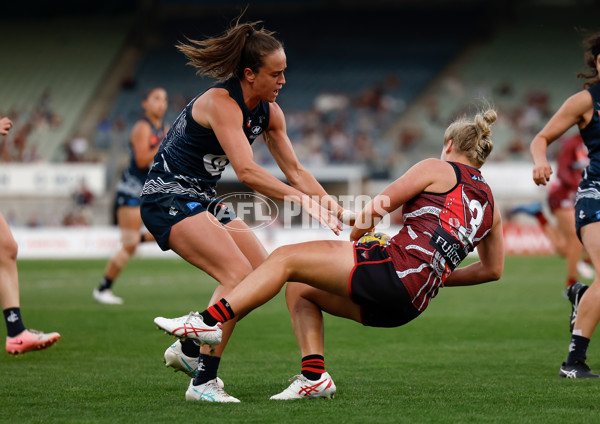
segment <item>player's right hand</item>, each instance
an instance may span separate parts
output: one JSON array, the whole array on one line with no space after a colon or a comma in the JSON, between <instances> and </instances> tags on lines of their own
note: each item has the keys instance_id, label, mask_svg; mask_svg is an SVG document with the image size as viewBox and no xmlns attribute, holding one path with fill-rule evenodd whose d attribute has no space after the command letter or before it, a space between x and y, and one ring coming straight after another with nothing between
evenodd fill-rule
<instances>
[{"instance_id":1,"label":"player's right hand","mask_svg":"<svg viewBox=\"0 0 600 424\"><path fill-rule=\"evenodd\" d=\"M542 163L534 165L533 174L533 179L536 185L545 185L550 179L551 174L552 175L553 171L549 163L546 161Z\"/></svg>"},{"instance_id":2,"label":"player's right hand","mask_svg":"<svg viewBox=\"0 0 600 424\"><path fill-rule=\"evenodd\" d=\"M12 128L13 124L11 120L7 117L2 117L4 118L0 118L0 135L7 135L9 130Z\"/></svg>"},{"instance_id":3,"label":"player's right hand","mask_svg":"<svg viewBox=\"0 0 600 424\"><path fill-rule=\"evenodd\" d=\"M309 196L302 196L302 206L305 211L313 218L320 222L320 224L331 229L336 235L339 235L343 228L343 225L333 213L316 202Z\"/></svg>"}]
</instances>

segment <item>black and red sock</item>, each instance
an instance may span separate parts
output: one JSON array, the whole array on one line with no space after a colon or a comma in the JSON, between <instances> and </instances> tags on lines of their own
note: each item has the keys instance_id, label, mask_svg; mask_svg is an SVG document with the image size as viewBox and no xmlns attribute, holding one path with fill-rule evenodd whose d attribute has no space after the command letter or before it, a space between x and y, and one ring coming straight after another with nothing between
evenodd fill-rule
<instances>
[{"instance_id":1,"label":"black and red sock","mask_svg":"<svg viewBox=\"0 0 600 424\"><path fill-rule=\"evenodd\" d=\"M210 326L214 326L219 322L223 323L235 317L235 315L228 302L223 298L221 300L208 308L200 314L203 317L204 323Z\"/></svg>"},{"instance_id":2,"label":"black and red sock","mask_svg":"<svg viewBox=\"0 0 600 424\"><path fill-rule=\"evenodd\" d=\"M301 371L302 375L310 380L319 380L325 371L324 356L315 354L311 355L308 355L302 358L302 366Z\"/></svg>"}]
</instances>

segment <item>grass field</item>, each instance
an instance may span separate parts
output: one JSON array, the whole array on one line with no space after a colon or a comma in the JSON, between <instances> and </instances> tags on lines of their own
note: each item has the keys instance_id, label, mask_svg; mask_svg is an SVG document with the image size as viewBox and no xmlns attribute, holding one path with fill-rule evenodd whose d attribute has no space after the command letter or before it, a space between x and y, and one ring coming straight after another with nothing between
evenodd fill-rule
<instances>
[{"instance_id":1,"label":"grass field","mask_svg":"<svg viewBox=\"0 0 600 424\"><path fill-rule=\"evenodd\" d=\"M15 423L55 422L226 423L468 423L596 423L600 421L600 381L558 379L558 369L567 354L569 304L561 295L565 261L555 257L509 257L501 282L473 287L443 289L422 317L398 329L371 329L335 317L326 317L326 365L338 388L335 400L280 402L269 401L269 396L282 390L299 370L300 359L282 294L241 321L222 362L220 374L229 393L242 400L242 404L226 405L186 402L183 397L189 381L185 375L172 373L162 362L163 352L173 339L156 330L152 320L157 315L178 316L203 307L215 286L215 281L181 260L133 260L117 283L115 291L125 299L125 305L115 308L94 303L90 293L101 277L104 261L19 261L23 318L26 326L46 331L61 331L62 339L51 349L15 357L0 353L0 422ZM593 370L600 371L600 345L592 341L588 361Z\"/></svg>"}]
</instances>

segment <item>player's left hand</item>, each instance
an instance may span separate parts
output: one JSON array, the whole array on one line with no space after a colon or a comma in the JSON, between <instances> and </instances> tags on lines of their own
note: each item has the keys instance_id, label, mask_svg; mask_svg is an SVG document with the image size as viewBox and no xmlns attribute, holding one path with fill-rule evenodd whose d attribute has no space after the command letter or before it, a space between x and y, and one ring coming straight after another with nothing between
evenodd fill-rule
<instances>
[{"instance_id":1,"label":"player's left hand","mask_svg":"<svg viewBox=\"0 0 600 424\"><path fill-rule=\"evenodd\" d=\"M340 209L337 214L338 219L344 224L351 226L355 224L357 213L353 211L351 211L347 209Z\"/></svg>"}]
</instances>

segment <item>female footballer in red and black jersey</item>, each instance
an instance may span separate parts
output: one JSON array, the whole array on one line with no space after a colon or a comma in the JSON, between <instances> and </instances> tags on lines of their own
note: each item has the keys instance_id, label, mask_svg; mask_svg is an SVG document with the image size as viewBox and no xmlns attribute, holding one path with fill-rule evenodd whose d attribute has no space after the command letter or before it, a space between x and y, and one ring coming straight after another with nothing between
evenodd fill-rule
<instances>
[{"instance_id":1,"label":"female footballer in red and black jersey","mask_svg":"<svg viewBox=\"0 0 600 424\"><path fill-rule=\"evenodd\" d=\"M442 286L472 285L500 279L503 270L504 254L501 218L490 189L479 171L492 149L490 125L496 120L496 112L489 110L475 116L474 120L461 119L451 124L445 134L441 160L429 159L419 162L365 206L358 216L350 237L353 242L333 241L316 241L280 247L223 299L202 312L174 319L158 317L154 321L159 327L176 336L196 339L201 342L214 345L220 342L220 324L235 317L241 318L276 295L288 280L301 283L287 283L286 298L295 333L302 355L302 371L284 391L271 399L290 399L333 396L336 390L330 375L325 371L324 352L323 312L353 320L368 326L393 327L402 325L420 315ZM367 235L384 215L403 206L404 226L387 244ZM468 266L457 268L461 261L477 247L479 260Z\"/></svg>"}]
</instances>

